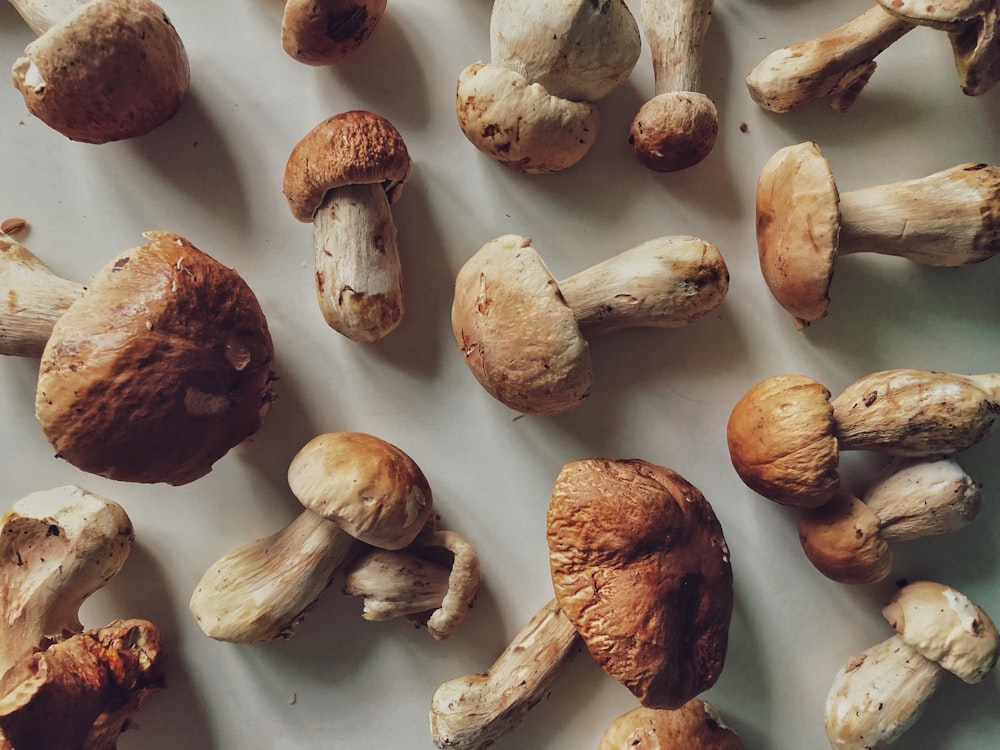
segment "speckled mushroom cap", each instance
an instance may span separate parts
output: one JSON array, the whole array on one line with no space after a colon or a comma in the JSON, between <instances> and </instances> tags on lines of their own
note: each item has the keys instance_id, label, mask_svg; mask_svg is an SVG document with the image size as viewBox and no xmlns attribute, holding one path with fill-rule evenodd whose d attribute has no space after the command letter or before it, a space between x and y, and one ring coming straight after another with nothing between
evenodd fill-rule
<instances>
[{"instance_id":1,"label":"speckled mushroom cap","mask_svg":"<svg viewBox=\"0 0 1000 750\"><path fill-rule=\"evenodd\" d=\"M613 721L602 736L598 750L746 750L743 742L733 730L725 725L714 709L703 700L693 699L676 710L652 709L640 706L620 716Z\"/></svg>"},{"instance_id":2,"label":"speckled mushroom cap","mask_svg":"<svg viewBox=\"0 0 1000 750\"><path fill-rule=\"evenodd\" d=\"M394 445L370 435L353 431L321 434L309 441L294 457L288 469L288 485L304 507L335 523L352 536L368 544L385 549L400 549L410 544L423 527L432 510L431 490L421 470L410 457Z\"/></svg>"},{"instance_id":3,"label":"speckled mushroom cap","mask_svg":"<svg viewBox=\"0 0 1000 750\"><path fill-rule=\"evenodd\" d=\"M457 276L451 316L453 335L467 365L477 379L490 394L509 407L525 413L540 414L557 413L574 407L589 394L592 381L589 347L556 282L527 238L516 235L504 235L487 243L463 265Z\"/></svg>"},{"instance_id":4,"label":"speckled mushroom cap","mask_svg":"<svg viewBox=\"0 0 1000 750\"><path fill-rule=\"evenodd\" d=\"M685 91L661 93L643 104L630 126L628 133L628 140L634 155L644 166L655 171L668 172L686 169L702 161L713 150L718 134L718 116L715 104L708 96L697 92Z\"/></svg>"},{"instance_id":5,"label":"speckled mushroom cap","mask_svg":"<svg viewBox=\"0 0 1000 750\"><path fill-rule=\"evenodd\" d=\"M756 232L761 272L773 296L795 319L799 328L826 315L840 228L839 194L828 163L814 142L807 142L779 149L765 164L759 178L756 196Z\"/></svg>"},{"instance_id":6,"label":"speckled mushroom cap","mask_svg":"<svg viewBox=\"0 0 1000 750\"><path fill-rule=\"evenodd\" d=\"M839 451L829 390L808 376L790 374L770 377L751 387L735 404L727 423L727 440L732 464L744 483L756 492L778 503L801 507L816 507L829 500L839 485Z\"/></svg>"},{"instance_id":7,"label":"speckled mushroom cap","mask_svg":"<svg viewBox=\"0 0 1000 750\"><path fill-rule=\"evenodd\" d=\"M996 664L1000 653L1000 639L995 625L987 614L963 594L945 585L929 581L917 581L901 588L883 610L883 615L909 646L926 658L937 663L967 683L979 683Z\"/></svg>"},{"instance_id":8,"label":"speckled mushroom cap","mask_svg":"<svg viewBox=\"0 0 1000 750\"><path fill-rule=\"evenodd\" d=\"M28 110L51 127L73 140L91 143L102 143L143 135L172 117L180 107L187 93L190 77L188 61L181 39L162 8L149 0L92 0L83 4L60 23L52 27L29 45L13 67L13 84L21 92Z\"/></svg>"},{"instance_id":9,"label":"speckled mushroom cap","mask_svg":"<svg viewBox=\"0 0 1000 750\"><path fill-rule=\"evenodd\" d=\"M563 467L555 483L547 515L547 536L552 580L558 605L580 634L596 662L631 691L642 705L652 708L677 708L715 683L724 665L733 600L732 573L725 537L713 509L700 492L676 472L641 460L615 461L595 458L572 462Z\"/></svg>"},{"instance_id":10,"label":"speckled mushroom cap","mask_svg":"<svg viewBox=\"0 0 1000 750\"><path fill-rule=\"evenodd\" d=\"M339 61L355 50L371 36L384 14L387 4L385 0L286 0L282 19L281 38L283 48L292 58L309 65L329 65Z\"/></svg>"},{"instance_id":11,"label":"speckled mushroom cap","mask_svg":"<svg viewBox=\"0 0 1000 750\"><path fill-rule=\"evenodd\" d=\"M35 404L36 416L58 455L85 471L123 481L181 485L207 474L215 461L258 429L273 400L273 347L259 302L240 276L178 236L167 232L147 232L149 242L120 254L94 276L86 293L59 318L42 355Z\"/></svg>"},{"instance_id":12,"label":"speckled mushroom cap","mask_svg":"<svg viewBox=\"0 0 1000 750\"><path fill-rule=\"evenodd\" d=\"M283 182L283 191L293 215L301 222L310 222L328 191L345 185L381 183L391 204L398 197L411 171L411 160L401 135L389 121L374 113L362 110L351 110L333 116L319 123L306 134L293 149L286 163Z\"/></svg>"}]
</instances>

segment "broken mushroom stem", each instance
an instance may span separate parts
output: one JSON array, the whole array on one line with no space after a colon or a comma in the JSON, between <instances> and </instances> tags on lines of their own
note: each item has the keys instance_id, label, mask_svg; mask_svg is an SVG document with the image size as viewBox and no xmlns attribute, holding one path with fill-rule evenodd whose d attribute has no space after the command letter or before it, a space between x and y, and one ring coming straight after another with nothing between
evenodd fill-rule
<instances>
[{"instance_id":1,"label":"broken mushroom stem","mask_svg":"<svg viewBox=\"0 0 1000 750\"><path fill-rule=\"evenodd\" d=\"M22 18L36 35L41 35L67 17L74 11L89 0L8 0Z\"/></svg>"}]
</instances>

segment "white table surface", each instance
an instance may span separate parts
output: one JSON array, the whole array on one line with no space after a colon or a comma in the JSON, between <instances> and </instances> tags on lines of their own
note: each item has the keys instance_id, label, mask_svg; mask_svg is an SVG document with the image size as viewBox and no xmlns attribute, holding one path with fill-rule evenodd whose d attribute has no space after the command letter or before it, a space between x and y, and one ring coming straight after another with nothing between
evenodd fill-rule
<instances>
[{"instance_id":1,"label":"white table surface","mask_svg":"<svg viewBox=\"0 0 1000 750\"><path fill-rule=\"evenodd\" d=\"M12 86L0 95L0 214L27 218L31 229L17 238L66 276L83 281L116 253L138 244L145 229L173 230L243 274L267 313L276 348L279 399L259 434L221 459L211 474L184 487L131 485L88 475L54 457L32 414L36 361L8 358L0 362L0 486L7 505L31 491L76 483L124 504L136 527L137 548L120 575L83 607L83 624L92 628L118 616L148 617L162 628L171 651L168 688L146 703L119 747L253 750L331 747L432 748L427 717L432 692L448 678L486 669L532 613L551 596L543 522L553 480L565 462L586 457L641 458L676 469L704 492L720 517L732 552L736 597L727 663L719 682L704 695L742 735L748 748L791 750L826 747L822 708L834 674L847 658L890 635L878 611L899 579L932 578L955 587L1000 616L1000 473L996 435L959 456L962 464L983 485L984 508L972 526L949 536L897 545L894 575L881 584L851 588L825 579L803 557L794 513L755 495L735 475L726 450L725 423L734 402L756 381L778 373L807 373L835 391L880 368L909 367L972 373L999 369L1000 259L964 269L923 269L901 259L851 256L837 267L829 316L800 333L770 296L758 271L754 234L754 187L762 163L781 146L814 139L826 153L842 190L923 176L958 163L1000 160L1000 90L972 99L960 93L946 36L919 28L891 47L853 109L842 115L821 104L777 116L751 102L742 79L767 52L827 30L869 7L869 0L718 0L707 42L703 86L719 107L720 141L707 161L683 173L657 174L642 168L627 151L626 126L653 86L647 46L628 83L601 102L602 128L595 147L581 163L559 175L529 176L508 171L475 150L458 130L452 102L457 74L466 64L489 56L489 1L390 0L388 14L369 43L337 67L310 68L288 58L278 44L281 4L276 0L162 0L191 57L192 90L178 116L142 139L99 146L72 143L28 115ZM203 635L186 608L201 573L222 554L288 524L299 508L284 479L289 459L310 437L338 429L369 432L398 445L417 461L429 478L444 526L463 533L481 554L484 587L463 629L442 643L404 622L363 622L360 601L342 595L338 578L292 639L250 647L219 643ZM731 291L719 311L685 329L624 332L591 342L596 377L591 398L563 416L522 418L488 396L466 369L450 334L449 309L456 270L482 243L507 232L530 235L556 277L564 277L655 235L693 234L718 245L730 266ZM393 210L399 230L407 310L402 326L375 346L353 343L326 328L313 299L311 228L292 219L281 193L282 166L293 144L312 126L332 113L367 108L389 118L403 134L415 163L414 175ZM583 653L521 726L495 747L567 750L594 747L608 722L637 703ZM1000 674L972 687L950 677L900 746L913 750L995 748L1000 730ZM0 5L0 49L11 63L32 37L11 6ZM855 454L844 458L846 484L879 461Z\"/></svg>"}]
</instances>

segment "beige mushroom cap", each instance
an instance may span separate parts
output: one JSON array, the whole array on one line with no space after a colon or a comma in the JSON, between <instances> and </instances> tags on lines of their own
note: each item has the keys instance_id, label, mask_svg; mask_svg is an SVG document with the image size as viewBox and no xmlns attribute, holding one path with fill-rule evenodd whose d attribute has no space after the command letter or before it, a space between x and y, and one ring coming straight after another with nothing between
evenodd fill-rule
<instances>
[{"instance_id":1,"label":"beige mushroom cap","mask_svg":"<svg viewBox=\"0 0 1000 750\"><path fill-rule=\"evenodd\" d=\"M714 102L704 94L688 91L662 93L646 102L640 109L629 128L628 140L634 154L643 165L652 170L663 172L679 171L690 167L702 161L713 150L718 132L718 115Z\"/></svg>"},{"instance_id":2,"label":"beige mushroom cap","mask_svg":"<svg viewBox=\"0 0 1000 750\"><path fill-rule=\"evenodd\" d=\"M122 481L183 484L207 474L215 461L258 429L273 400L273 347L265 318L255 296L239 275L179 237L166 232L147 232L149 242L119 255L94 276L87 292L58 319L42 355L34 408L43 430L59 456L83 470Z\"/></svg>"},{"instance_id":3,"label":"beige mushroom cap","mask_svg":"<svg viewBox=\"0 0 1000 750\"><path fill-rule=\"evenodd\" d=\"M291 57L306 64L318 66L336 63L354 51L371 36L384 14L387 4L386 0L286 0L282 19L281 40L283 48Z\"/></svg>"},{"instance_id":4,"label":"beige mushroom cap","mask_svg":"<svg viewBox=\"0 0 1000 750\"><path fill-rule=\"evenodd\" d=\"M327 118L309 131L293 149L286 163L283 181L283 191L293 215L300 221L309 223L329 190L346 185L381 183L391 204L397 198L410 173L412 164L402 136L388 120L376 114L361 110L351 110Z\"/></svg>"},{"instance_id":5,"label":"beige mushroom cap","mask_svg":"<svg viewBox=\"0 0 1000 750\"><path fill-rule=\"evenodd\" d=\"M937 0L932 3L925 0L877 0L878 5L891 14L900 16L911 22L948 30L955 24L969 21L984 13L988 8L994 4L994 0Z\"/></svg>"},{"instance_id":6,"label":"beige mushroom cap","mask_svg":"<svg viewBox=\"0 0 1000 750\"><path fill-rule=\"evenodd\" d=\"M306 508L337 525L358 540L383 549L400 549L410 544L423 527L432 510L432 494L426 478L413 460L398 448L374 436L353 432L339 432L319 435L308 442L291 461L288 471L288 483L293 493Z\"/></svg>"},{"instance_id":7,"label":"beige mushroom cap","mask_svg":"<svg viewBox=\"0 0 1000 750\"><path fill-rule=\"evenodd\" d=\"M29 45L14 65L12 74L15 87L21 92L28 110L51 127L74 141L101 143L143 135L172 117L180 107L187 93L190 77L188 61L181 39L162 8L150 0L94 0L82 4L61 23L54 26Z\"/></svg>"},{"instance_id":8,"label":"beige mushroom cap","mask_svg":"<svg viewBox=\"0 0 1000 750\"><path fill-rule=\"evenodd\" d=\"M639 460L586 459L565 465L556 480L547 515L547 533L552 581L559 606L578 631L596 662L634 694L642 705L653 708L677 708L716 682L723 668L733 603L732 573L728 549L719 520L702 494L676 472Z\"/></svg>"},{"instance_id":9,"label":"beige mushroom cap","mask_svg":"<svg viewBox=\"0 0 1000 750\"><path fill-rule=\"evenodd\" d=\"M840 229L839 194L828 163L815 143L806 142L781 149L766 162L759 178L756 196L756 229L760 268L769 289L781 306L794 316L799 328L826 315Z\"/></svg>"},{"instance_id":10,"label":"beige mushroom cap","mask_svg":"<svg viewBox=\"0 0 1000 750\"><path fill-rule=\"evenodd\" d=\"M491 395L512 409L534 414L556 413L574 407L591 392L592 374L588 345L556 282L527 238L515 235L504 235L485 244L458 272L451 316L453 334L466 363L476 378Z\"/></svg>"},{"instance_id":11,"label":"beige mushroom cap","mask_svg":"<svg viewBox=\"0 0 1000 750\"><path fill-rule=\"evenodd\" d=\"M639 707L620 716L613 721L602 736L598 750L744 750L745 746L737 734L725 725L712 706L700 699L693 699L676 710L667 710Z\"/></svg>"}]
</instances>

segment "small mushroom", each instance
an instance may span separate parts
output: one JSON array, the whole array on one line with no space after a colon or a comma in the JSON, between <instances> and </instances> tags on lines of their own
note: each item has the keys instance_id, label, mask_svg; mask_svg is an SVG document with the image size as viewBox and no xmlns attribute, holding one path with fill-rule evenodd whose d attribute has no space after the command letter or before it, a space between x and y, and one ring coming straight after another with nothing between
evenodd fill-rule
<instances>
[{"instance_id":1,"label":"small mushroom","mask_svg":"<svg viewBox=\"0 0 1000 750\"><path fill-rule=\"evenodd\" d=\"M179 109L187 93L190 77L189 65L183 43L163 9L151 0L62 0L48 3L41 0L10 0L38 37L14 64L12 74L15 87L21 92L28 110L52 128L75 141L98 144L143 135L170 119Z\"/></svg>"},{"instance_id":2,"label":"small mushroom","mask_svg":"<svg viewBox=\"0 0 1000 750\"><path fill-rule=\"evenodd\" d=\"M686 169L702 161L713 149L718 132L718 114L713 101L700 91L702 48L712 14L713 0L684 0L680 1L642 0L641 17L652 52L655 96L641 107L629 128L628 139L634 154L643 165L655 171L666 172Z\"/></svg>"},{"instance_id":3,"label":"small mushroom","mask_svg":"<svg viewBox=\"0 0 1000 750\"><path fill-rule=\"evenodd\" d=\"M285 529L229 553L210 567L198 582L188 607L204 633L213 639L238 643L257 643L290 636L360 542L384 549L402 549L411 543L423 527L432 509L431 491L422 472L409 456L385 441L363 433L342 432L321 434L307 443L294 457L288 469L288 486L306 509Z\"/></svg>"},{"instance_id":4,"label":"small mushroom","mask_svg":"<svg viewBox=\"0 0 1000 750\"><path fill-rule=\"evenodd\" d=\"M995 218L1000 212L1000 166L965 163L922 178L839 193L827 161L815 143L807 142L779 149L765 164L758 182L756 202L757 240L761 272L773 296L793 316L799 329L826 315L835 262L839 255L864 252L903 257L925 266L950 267L982 262L1000 252L1000 227Z\"/></svg>"},{"instance_id":5,"label":"small mushroom","mask_svg":"<svg viewBox=\"0 0 1000 750\"><path fill-rule=\"evenodd\" d=\"M285 0L281 31L282 46L286 53L298 61L309 65L318 66L334 64L347 56L368 40L383 17L387 4L386 0Z\"/></svg>"},{"instance_id":6,"label":"small mushroom","mask_svg":"<svg viewBox=\"0 0 1000 750\"><path fill-rule=\"evenodd\" d=\"M527 237L504 235L485 244L462 268L457 277L452 313L452 331L469 369L488 392L510 408L533 414L553 414L575 407L590 393L592 377L587 337L631 327L679 327L695 321L718 307L728 290L729 272L718 248L692 236L661 237L646 242L560 282L555 281Z\"/></svg>"},{"instance_id":7,"label":"small mushroom","mask_svg":"<svg viewBox=\"0 0 1000 750\"><path fill-rule=\"evenodd\" d=\"M328 326L355 341L375 342L398 326L403 314L402 279L396 228L389 207L399 196L411 170L411 160L401 135L385 118L367 111L353 110L327 118L307 133L292 150L284 169L283 191L292 214L300 221L313 223L316 291L320 308Z\"/></svg>"},{"instance_id":8,"label":"small mushroom","mask_svg":"<svg viewBox=\"0 0 1000 750\"><path fill-rule=\"evenodd\" d=\"M826 704L826 732L832 747L843 750L864 750L884 747L898 739L922 714L929 700L949 671L971 685L982 681L997 662L1000 646L996 627L984 611L958 591L938 583L919 581L902 587L882 613L897 633L885 641L851 658L835 677Z\"/></svg>"},{"instance_id":9,"label":"small mushroom","mask_svg":"<svg viewBox=\"0 0 1000 750\"><path fill-rule=\"evenodd\" d=\"M598 750L745 750L745 746L737 734L723 722L717 711L707 702L697 698L689 701L678 709L670 710L638 707L616 718L609 726L601 738Z\"/></svg>"},{"instance_id":10,"label":"small mushroom","mask_svg":"<svg viewBox=\"0 0 1000 750\"><path fill-rule=\"evenodd\" d=\"M981 492L973 480L952 457L934 460L899 459L891 461L861 499L843 489L838 490L832 499L821 507L807 511L799 518L798 533L805 554L817 569L831 579L848 584L868 584L884 580L892 570L891 544L956 530L965 526L975 518L981 505Z\"/></svg>"}]
</instances>

